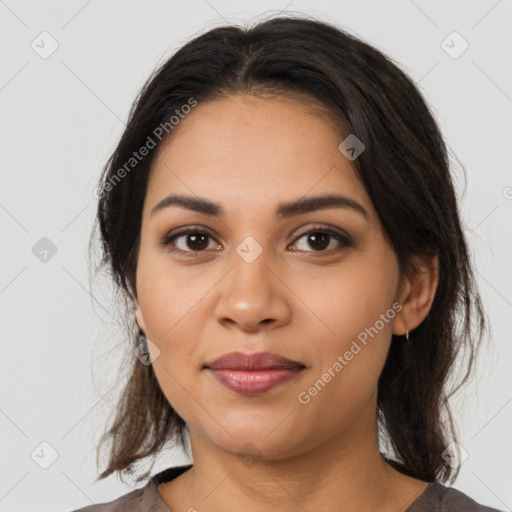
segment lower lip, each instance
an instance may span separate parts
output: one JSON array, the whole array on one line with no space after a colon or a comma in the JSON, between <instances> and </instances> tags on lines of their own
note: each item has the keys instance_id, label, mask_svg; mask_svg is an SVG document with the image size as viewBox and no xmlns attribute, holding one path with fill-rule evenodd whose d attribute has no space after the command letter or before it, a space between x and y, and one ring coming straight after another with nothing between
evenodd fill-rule
<instances>
[{"instance_id":1,"label":"lower lip","mask_svg":"<svg viewBox=\"0 0 512 512\"><path fill-rule=\"evenodd\" d=\"M246 395L255 395L264 393L277 386L295 377L304 368L277 368L275 369L255 370L249 371L225 369L208 369L219 382L235 392Z\"/></svg>"}]
</instances>

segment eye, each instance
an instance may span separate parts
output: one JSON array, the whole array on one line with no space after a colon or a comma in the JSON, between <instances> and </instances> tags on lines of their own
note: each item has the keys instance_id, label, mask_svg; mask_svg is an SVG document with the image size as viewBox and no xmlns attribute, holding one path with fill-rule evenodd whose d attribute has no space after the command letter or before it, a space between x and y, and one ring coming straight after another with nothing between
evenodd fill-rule
<instances>
[{"instance_id":1,"label":"eye","mask_svg":"<svg viewBox=\"0 0 512 512\"><path fill-rule=\"evenodd\" d=\"M175 233L171 233L163 237L158 243L174 252L179 252L191 255L202 252L209 248L209 239L215 240L207 231L196 228L188 228ZM339 246L352 247L353 243L350 237L328 227L320 226L315 226L315 228L308 230L295 239L295 244L300 240L304 238L313 251L304 250L307 252L331 253L341 249ZM327 250L325 249L332 245L333 239L338 243L338 247L331 247Z\"/></svg>"},{"instance_id":2,"label":"eye","mask_svg":"<svg viewBox=\"0 0 512 512\"><path fill-rule=\"evenodd\" d=\"M353 247L353 242L349 237L328 227L316 226L315 228L308 231L299 236L296 240L297 241L305 238L307 244L315 250L311 251L305 251L308 252L312 252L331 253L340 250L339 244L348 247ZM338 242L338 248L334 247L327 250L325 249L331 245L332 239Z\"/></svg>"},{"instance_id":3,"label":"eye","mask_svg":"<svg viewBox=\"0 0 512 512\"><path fill-rule=\"evenodd\" d=\"M208 239L213 237L206 231L195 228L188 228L176 233L172 233L165 236L159 243L165 247L170 247L170 250L176 252L188 253L201 252L208 248Z\"/></svg>"}]
</instances>

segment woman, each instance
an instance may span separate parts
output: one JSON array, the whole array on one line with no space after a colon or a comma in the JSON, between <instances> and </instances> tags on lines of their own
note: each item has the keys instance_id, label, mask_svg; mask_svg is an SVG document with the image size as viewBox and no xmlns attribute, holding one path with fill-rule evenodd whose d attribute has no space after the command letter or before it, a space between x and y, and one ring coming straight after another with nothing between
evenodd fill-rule
<instances>
[{"instance_id":1,"label":"woman","mask_svg":"<svg viewBox=\"0 0 512 512\"><path fill-rule=\"evenodd\" d=\"M134 337L131 372L114 420L103 440L111 443L108 466L99 477L133 472L133 463L158 453L168 441L185 448L189 437L193 464L158 472L143 486L111 502L80 510L239 511L295 510L350 511L493 511L443 484L454 481L466 452L457 442L447 402L447 382L461 353L469 355L461 384L467 380L486 324L461 224L445 143L424 99L411 80L382 52L329 24L305 18L276 17L246 30L236 27L215 28L187 43L149 78L132 109L127 127L100 180L98 218L103 260L127 301Z\"/></svg>"}]
</instances>

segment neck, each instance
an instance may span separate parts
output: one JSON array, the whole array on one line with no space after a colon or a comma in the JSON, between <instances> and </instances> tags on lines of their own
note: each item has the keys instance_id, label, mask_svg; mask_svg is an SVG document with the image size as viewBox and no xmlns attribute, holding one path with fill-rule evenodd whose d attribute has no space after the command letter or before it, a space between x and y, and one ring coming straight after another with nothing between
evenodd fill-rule
<instances>
[{"instance_id":1,"label":"neck","mask_svg":"<svg viewBox=\"0 0 512 512\"><path fill-rule=\"evenodd\" d=\"M190 432L194 466L183 475L179 491L172 481L167 491L168 503L179 505L172 510L188 510L192 507L209 512L232 510L244 510L250 512L260 512L277 509L304 511L308 510L337 511L370 510L382 512L405 510L426 488L426 482L403 475L392 468L379 453L376 423L363 418L360 425L349 433L343 432L336 437L306 452L277 460L249 459L219 448L202 435L192 430ZM365 429L361 425L372 425Z\"/></svg>"}]
</instances>

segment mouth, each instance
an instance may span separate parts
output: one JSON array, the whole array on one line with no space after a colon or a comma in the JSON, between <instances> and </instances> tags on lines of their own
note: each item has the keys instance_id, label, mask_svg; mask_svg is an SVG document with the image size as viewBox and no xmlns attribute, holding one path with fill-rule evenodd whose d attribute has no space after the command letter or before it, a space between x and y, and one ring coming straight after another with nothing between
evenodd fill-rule
<instances>
[{"instance_id":1,"label":"mouth","mask_svg":"<svg viewBox=\"0 0 512 512\"><path fill-rule=\"evenodd\" d=\"M231 352L205 364L202 368L208 368L214 370L233 370L248 371L257 370L288 369L305 368L304 364L289 359L277 354L267 352L253 353L248 354L241 352Z\"/></svg>"},{"instance_id":2,"label":"mouth","mask_svg":"<svg viewBox=\"0 0 512 512\"><path fill-rule=\"evenodd\" d=\"M303 364L278 355L266 352L262 353L246 354L238 352L234 352L225 355L203 366L217 381L235 392L246 395L256 395L264 393L294 378L307 367Z\"/></svg>"}]
</instances>

